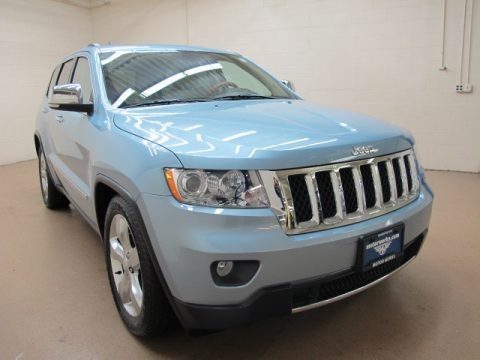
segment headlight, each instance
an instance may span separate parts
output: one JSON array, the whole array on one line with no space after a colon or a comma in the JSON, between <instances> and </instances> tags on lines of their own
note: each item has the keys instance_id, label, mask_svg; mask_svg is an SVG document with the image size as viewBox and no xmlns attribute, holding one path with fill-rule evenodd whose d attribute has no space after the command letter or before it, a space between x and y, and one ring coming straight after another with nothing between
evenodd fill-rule
<instances>
[{"instance_id":1,"label":"headlight","mask_svg":"<svg viewBox=\"0 0 480 360\"><path fill-rule=\"evenodd\" d=\"M269 206L267 195L256 171L242 171L238 170L220 171L216 171L167 168L164 170L168 186L173 196L179 201L183 203L220 207L259 208Z\"/></svg>"}]
</instances>

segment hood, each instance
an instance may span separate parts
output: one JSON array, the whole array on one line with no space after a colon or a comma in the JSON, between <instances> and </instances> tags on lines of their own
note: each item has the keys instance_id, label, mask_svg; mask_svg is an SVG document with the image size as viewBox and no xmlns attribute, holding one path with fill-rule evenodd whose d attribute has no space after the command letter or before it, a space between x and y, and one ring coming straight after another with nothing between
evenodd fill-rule
<instances>
[{"instance_id":1,"label":"hood","mask_svg":"<svg viewBox=\"0 0 480 360\"><path fill-rule=\"evenodd\" d=\"M352 147L370 145L379 149L375 156L401 151L413 146L413 139L408 132L390 124L366 116L332 108L322 107L300 100L237 100L179 104L129 109L119 109L114 116L114 123L118 128L160 145L172 151L186 168L223 169L256 169L273 170L314 166L363 158L352 154Z\"/></svg>"}]
</instances>

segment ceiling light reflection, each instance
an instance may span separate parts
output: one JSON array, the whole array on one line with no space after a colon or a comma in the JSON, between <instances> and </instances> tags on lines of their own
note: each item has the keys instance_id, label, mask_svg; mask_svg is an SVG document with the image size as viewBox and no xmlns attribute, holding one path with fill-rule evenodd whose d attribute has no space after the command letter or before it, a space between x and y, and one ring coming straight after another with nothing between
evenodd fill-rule
<instances>
[{"instance_id":1,"label":"ceiling light reflection","mask_svg":"<svg viewBox=\"0 0 480 360\"><path fill-rule=\"evenodd\" d=\"M259 150L265 150L277 147L279 147L292 144L307 141L311 139L309 138L300 138L302 139L298 139L286 142L281 143L268 146L260 148Z\"/></svg>"},{"instance_id":2,"label":"ceiling light reflection","mask_svg":"<svg viewBox=\"0 0 480 360\"><path fill-rule=\"evenodd\" d=\"M352 127L346 123L342 122L339 122L341 123L337 123L341 126L351 131L352 132L357 132L357 129L356 129Z\"/></svg>"},{"instance_id":3,"label":"ceiling light reflection","mask_svg":"<svg viewBox=\"0 0 480 360\"><path fill-rule=\"evenodd\" d=\"M128 51L117 51L112 54L112 55L105 59L101 61L101 65L105 65L113 61L123 55L129 53Z\"/></svg>"},{"instance_id":4,"label":"ceiling light reflection","mask_svg":"<svg viewBox=\"0 0 480 360\"><path fill-rule=\"evenodd\" d=\"M251 158L255 154L257 150L266 150L278 147L292 144L307 141L311 139L309 138L300 138L302 139L298 139L290 141L272 145L260 148L256 148L252 150L248 156L248 158Z\"/></svg>"},{"instance_id":5,"label":"ceiling light reflection","mask_svg":"<svg viewBox=\"0 0 480 360\"><path fill-rule=\"evenodd\" d=\"M148 97L155 93L172 84L186 77L202 72L220 69L223 68L221 64L217 63L210 64L204 65L189 69L171 76L159 82L148 88L141 93L143 96Z\"/></svg>"},{"instance_id":6,"label":"ceiling light reflection","mask_svg":"<svg viewBox=\"0 0 480 360\"><path fill-rule=\"evenodd\" d=\"M190 131L203 127L204 125L197 124L183 129L185 131Z\"/></svg>"},{"instance_id":7,"label":"ceiling light reflection","mask_svg":"<svg viewBox=\"0 0 480 360\"><path fill-rule=\"evenodd\" d=\"M309 147L313 146L320 145L333 142L338 141L338 139L331 139L329 140L318 142L313 143L299 146L290 148L287 150L292 150Z\"/></svg>"},{"instance_id":8,"label":"ceiling light reflection","mask_svg":"<svg viewBox=\"0 0 480 360\"><path fill-rule=\"evenodd\" d=\"M112 105L115 108L117 108L125 102L127 98L131 96L135 91L131 88L128 88L128 89L124 91Z\"/></svg>"},{"instance_id":9,"label":"ceiling light reflection","mask_svg":"<svg viewBox=\"0 0 480 360\"><path fill-rule=\"evenodd\" d=\"M222 141L226 141L225 142L229 141L243 137L250 135L256 134L258 132L251 130L253 131L248 131L240 133L235 134L231 136L223 138Z\"/></svg>"}]
</instances>

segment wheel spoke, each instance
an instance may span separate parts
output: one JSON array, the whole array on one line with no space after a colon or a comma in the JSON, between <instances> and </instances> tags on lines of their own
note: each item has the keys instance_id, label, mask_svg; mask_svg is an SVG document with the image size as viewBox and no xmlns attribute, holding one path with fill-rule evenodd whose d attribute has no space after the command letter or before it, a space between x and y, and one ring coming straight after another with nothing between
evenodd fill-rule
<instances>
[{"instance_id":1,"label":"wheel spoke","mask_svg":"<svg viewBox=\"0 0 480 360\"><path fill-rule=\"evenodd\" d=\"M131 247L129 236L129 227L127 222L124 217L120 217L117 221L116 228L117 226L117 235L120 241L125 252L129 250Z\"/></svg>"},{"instance_id":2,"label":"wheel spoke","mask_svg":"<svg viewBox=\"0 0 480 360\"><path fill-rule=\"evenodd\" d=\"M122 246L116 237L114 237L110 239L110 255L112 259L116 260L121 263L124 261L125 255L124 250Z\"/></svg>"},{"instance_id":3,"label":"wheel spoke","mask_svg":"<svg viewBox=\"0 0 480 360\"><path fill-rule=\"evenodd\" d=\"M130 292L129 296L136 313L140 313L143 300L143 292L141 288L138 276L132 274L130 282L131 280Z\"/></svg>"},{"instance_id":4,"label":"wheel spoke","mask_svg":"<svg viewBox=\"0 0 480 360\"><path fill-rule=\"evenodd\" d=\"M131 281L130 277L126 273L118 285L118 292L121 300L123 304L130 302L130 295Z\"/></svg>"},{"instance_id":5,"label":"wheel spoke","mask_svg":"<svg viewBox=\"0 0 480 360\"><path fill-rule=\"evenodd\" d=\"M115 220L115 226L114 228L115 234L119 239L120 242L121 240L121 234L123 230L122 218L120 216L116 215L113 220L114 222Z\"/></svg>"},{"instance_id":6,"label":"wheel spoke","mask_svg":"<svg viewBox=\"0 0 480 360\"><path fill-rule=\"evenodd\" d=\"M140 314L143 302L143 292L141 280L141 268L138 251L136 246L135 239L125 216L121 214L116 214L111 221L110 226L109 240L110 260L110 269L113 275L118 296L118 300L122 303L125 310L131 315L136 317Z\"/></svg>"}]
</instances>

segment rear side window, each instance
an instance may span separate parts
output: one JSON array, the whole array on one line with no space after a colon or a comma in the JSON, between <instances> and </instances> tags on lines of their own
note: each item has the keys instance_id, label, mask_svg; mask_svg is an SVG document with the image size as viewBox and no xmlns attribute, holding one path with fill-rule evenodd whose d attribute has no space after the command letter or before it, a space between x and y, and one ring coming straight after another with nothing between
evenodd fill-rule
<instances>
[{"instance_id":1,"label":"rear side window","mask_svg":"<svg viewBox=\"0 0 480 360\"><path fill-rule=\"evenodd\" d=\"M93 94L91 82L89 65L88 60L84 57L79 57L77 61L73 76L72 83L79 84L81 85L83 93L83 103L93 103Z\"/></svg>"},{"instance_id":2,"label":"rear side window","mask_svg":"<svg viewBox=\"0 0 480 360\"><path fill-rule=\"evenodd\" d=\"M61 66L57 66L53 72L50 80L49 85L47 89L46 96L48 97L51 93L53 88L56 84L58 78L60 67Z\"/></svg>"},{"instance_id":3,"label":"rear side window","mask_svg":"<svg viewBox=\"0 0 480 360\"><path fill-rule=\"evenodd\" d=\"M70 83L71 75L74 64L74 59L71 59L63 64L57 83L57 85L61 85L68 84Z\"/></svg>"}]
</instances>

